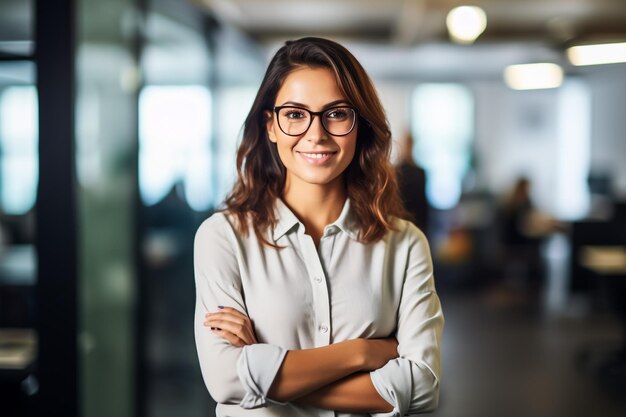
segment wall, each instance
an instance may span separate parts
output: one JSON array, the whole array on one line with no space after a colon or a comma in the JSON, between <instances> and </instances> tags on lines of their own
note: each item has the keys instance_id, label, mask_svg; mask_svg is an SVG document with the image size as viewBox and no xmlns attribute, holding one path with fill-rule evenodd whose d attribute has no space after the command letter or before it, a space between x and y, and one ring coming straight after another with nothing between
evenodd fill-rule
<instances>
[{"instance_id":1,"label":"wall","mask_svg":"<svg viewBox=\"0 0 626 417\"><path fill-rule=\"evenodd\" d=\"M612 174L614 193L622 199L626 199L626 114L625 110L626 106L626 64L590 67L583 74L588 81L592 92L592 133L591 166L592 172L608 172Z\"/></svg>"},{"instance_id":2,"label":"wall","mask_svg":"<svg viewBox=\"0 0 626 417\"><path fill-rule=\"evenodd\" d=\"M573 175L579 177L586 164L564 147L574 140L568 135L589 129L590 143L590 172L609 172L613 177L615 194L626 199L626 119L623 112L626 102L626 78L623 65L578 69L579 75L568 82L568 89L575 83L580 87L575 93L584 103L585 87L589 91L591 114L589 127L584 119L577 117L575 109L561 109L568 104L565 88L549 90L517 91L511 90L498 78L487 78L467 82L476 99L476 134L474 143L478 165L476 184L500 196L507 191L517 176L528 175L533 183L533 196L538 206L547 211L556 214L563 212L564 202L557 199L569 198L558 190L563 187L563 179ZM385 107L395 140L406 130L410 117L410 97L419 81L407 79L395 80L378 78L375 83ZM586 201L578 201L579 213Z\"/></svg>"}]
</instances>

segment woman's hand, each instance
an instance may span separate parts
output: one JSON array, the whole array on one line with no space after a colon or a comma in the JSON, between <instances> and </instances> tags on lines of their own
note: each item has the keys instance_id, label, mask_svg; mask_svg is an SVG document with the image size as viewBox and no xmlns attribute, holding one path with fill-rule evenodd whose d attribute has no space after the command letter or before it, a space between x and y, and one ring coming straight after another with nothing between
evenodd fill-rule
<instances>
[{"instance_id":1,"label":"woman's hand","mask_svg":"<svg viewBox=\"0 0 626 417\"><path fill-rule=\"evenodd\" d=\"M225 339L236 347L241 347L258 343L255 335L251 321L246 315L233 308L227 307L220 307L220 311L215 313L207 313L205 316L206 320L204 323L205 326L210 327L215 334Z\"/></svg>"},{"instance_id":2,"label":"woman's hand","mask_svg":"<svg viewBox=\"0 0 626 417\"><path fill-rule=\"evenodd\" d=\"M377 339L360 339L363 343L360 351L363 360L362 371L372 371L381 368L388 362L398 357L398 350L397 352L398 342L393 336L389 338Z\"/></svg>"}]
</instances>

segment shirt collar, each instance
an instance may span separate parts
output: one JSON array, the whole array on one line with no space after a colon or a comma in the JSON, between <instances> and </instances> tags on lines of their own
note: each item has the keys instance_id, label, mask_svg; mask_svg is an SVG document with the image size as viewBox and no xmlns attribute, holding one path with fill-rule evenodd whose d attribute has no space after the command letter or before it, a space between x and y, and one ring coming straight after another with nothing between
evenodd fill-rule
<instances>
[{"instance_id":1,"label":"shirt collar","mask_svg":"<svg viewBox=\"0 0 626 417\"><path fill-rule=\"evenodd\" d=\"M277 223L273 231L273 238L275 242L297 226L300 227L301 223L295 215L280 198L276 200L275 210ZM338 228L354 240L358 240L358 228L354 216L349 199L346 199L342 210L337 220L325 227L324 235L332 233L333 229ZM304 230L304 225L301 229Z\"/></svg>"},{"instance_id":2,"label":"shirt collar","mask_svg":"<svg viewBox=\"0 0 626 417\"><path fill-rule=\"evenodd\" d=\"M327 234L327 230L332 230L333 227L337 227L351 238L358 241L358 228L354 218L354 214L351 207L350 199L346 199L344 206L340 215L336 221L330 225L326 226L324 234Z\"/></svg>"},{"instance_id":3,"label":"shirt collar","mask_svg":"<svg viewBox=\"0 0 626 417\"><path fill-rule=\"evenodd\" d=\"M280 198L276 198L275 211L277 223L273 231L273 238L275 242L288 232L294 228L295 226L301 223L295 215Z\"/></svg>"}]
</instances>

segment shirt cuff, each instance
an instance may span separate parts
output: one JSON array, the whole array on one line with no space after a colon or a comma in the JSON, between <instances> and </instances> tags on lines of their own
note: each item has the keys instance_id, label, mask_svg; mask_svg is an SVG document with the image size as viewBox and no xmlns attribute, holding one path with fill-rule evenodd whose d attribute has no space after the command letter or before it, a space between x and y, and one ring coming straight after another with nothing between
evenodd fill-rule
<instances>
[{"instance_id":1,"label":"shirt cuff","mask_svg":"<svg viewBox=\"0 0 626 417\"><path fill-rule=\"evenodd\" d=\"M400 360L396 359L387 363L385 366L370 373L370 377L375 388L381 397L394 407L392 411L385 413L372 413L372 417L403 417L408 411L411 399L409 394L411 390L412 384L410 365Z\"/></svg>"},{"instance_id":2,"label":"shirt cuff","mask_svg":"<svg viewBox=\"0 0 626 417\"><path fill-rule=\"evenodd\" d=\"M237 371L239 379L244 387L245 394L239 405L245 409L252 409L266 406L268 402L275 404L283 404L267 398L267 394L276 375L283 361L287 351L279 346L267 344L255 344L244 346L237 362Z\"/></svg>"}]
</instances>

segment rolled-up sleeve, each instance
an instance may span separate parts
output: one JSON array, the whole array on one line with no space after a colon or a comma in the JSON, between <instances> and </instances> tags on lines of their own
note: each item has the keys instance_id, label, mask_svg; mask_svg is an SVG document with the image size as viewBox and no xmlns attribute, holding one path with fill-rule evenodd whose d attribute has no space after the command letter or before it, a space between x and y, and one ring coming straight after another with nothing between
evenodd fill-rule
<instances>
[{"instance_id":1,"label":"rolled-up sleeve","mask_svg":"<svg viewBox=\"0 0 626 417\"><path fill-rule=\"evenodd\" d=\"M236 243L233 230L223 214L218 213L205 221L197 231L194 243L194 265L196 289L196 300L194 324L196 344L202 375L209 392L216 402L224 404L238 404L244 408L255 408L262 407L272 401L267 398L267 394L287 351L278 346L267 344L257 344L239 348L233 346L226 340L213 334L204 324L206 313L218 311L218 306L229 306L247 315L247 311L242 293L237 257L235 249Z\"/></svg>"},{"instance_id":2,"label":"rolled-up sleeve","mask_svg":"<svg viewBox=\"0 0 626 417\"><path fill-rule=\"evenodd\" d=\"M378 417L403 416L408 413L414 413L432 411L438 406L441 357L441 340L444 322L440 301L435 289L431 256L426 237L411 223L407 229L409 246L407 265L398 314L398 323L397 334L399 358L389 362L383 367L370 373L373 385L381 396L395 408L389 413L371 414Z\"/></svg>"}]
</instances>

